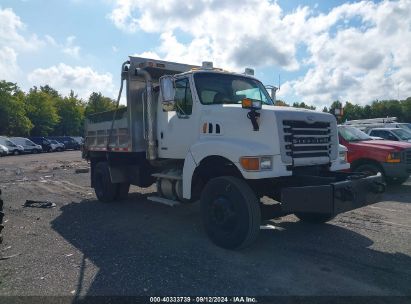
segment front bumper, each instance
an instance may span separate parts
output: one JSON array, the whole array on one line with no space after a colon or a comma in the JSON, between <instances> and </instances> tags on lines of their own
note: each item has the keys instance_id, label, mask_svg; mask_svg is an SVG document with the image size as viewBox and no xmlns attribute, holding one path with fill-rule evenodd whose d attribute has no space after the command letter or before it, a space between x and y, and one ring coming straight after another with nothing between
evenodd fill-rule
<instances>
[{"instance_id":1,"label":"front bumper","mask_svg":"<svg viewBox=\"0 0 411 304\"><path fill-rule=\"evenodd\" d=\"M411 173L411 164L407 164L403 162L399 163L382 163L382 167L386 176L389 177L396 177L400 178L409 176Z\"/></svg>"},{"instance_id":2,"label":"front bumper","mask_svg":"<svg viewBox=\"0 0 411 304\"><path fill-rule=\"evenodd\" d=\"M300 184L309 184L308 186L283 188L281 195L281 202L283 213L315 213L320 214L335 215L381 201L381 195L385 190L385 186L380 175L365 177L361 175L349 173L335 172L334 174L330 173L329 176L300 176Z\"/></svg>"}]
</instances>

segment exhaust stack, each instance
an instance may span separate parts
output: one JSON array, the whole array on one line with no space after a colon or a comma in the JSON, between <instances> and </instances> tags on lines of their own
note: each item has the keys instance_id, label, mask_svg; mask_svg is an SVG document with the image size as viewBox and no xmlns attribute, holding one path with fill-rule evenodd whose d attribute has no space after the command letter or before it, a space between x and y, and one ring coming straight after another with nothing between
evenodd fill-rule
<instances>
[{"instance_id":1,"label":"exhaust stack","mask_svg":"<svg viewBox=\"0 0 411 304\"><path fill-rule=\"evenodd\" d=\"M136 68L136 74L144 77L146 84L147 108L146 106L147 122L147 142L148 140L147 147L146 156L148 160L155 160L157 157L157 150L154 135L154 125L155 115L153 115L153 108L152 85L152 79L150 75L147 71L140 68Z\"/></svg>"}]
</instances>

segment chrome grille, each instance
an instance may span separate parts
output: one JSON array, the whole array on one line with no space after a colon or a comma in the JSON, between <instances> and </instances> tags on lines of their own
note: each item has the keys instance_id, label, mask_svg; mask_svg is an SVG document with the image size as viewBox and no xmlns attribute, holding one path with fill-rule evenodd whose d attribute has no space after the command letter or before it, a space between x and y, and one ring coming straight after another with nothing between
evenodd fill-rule
<instances>
[{"instance_id":1,"label":"chrome grille","mask_svg":"<svg viewBox=\"0 0 411 304\"><path fill-rule=\"evenodd\" d=\"M331 139L331 127L329 122L319 122L309 123L305 121L291 120L284 120L283 122L284 142L286 155L293 158L329 157L330 156L332 144Z\"/></svg>"}]
</instances>

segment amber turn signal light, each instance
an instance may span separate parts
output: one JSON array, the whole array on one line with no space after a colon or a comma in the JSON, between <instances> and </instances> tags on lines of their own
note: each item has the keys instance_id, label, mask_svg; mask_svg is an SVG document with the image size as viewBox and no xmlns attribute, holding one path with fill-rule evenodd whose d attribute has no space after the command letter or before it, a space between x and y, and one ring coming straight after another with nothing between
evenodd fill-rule
<instances>
[{"instance_id":1,"label":"amber turn signal light","mask_svg":"<svg viewBox=\"0 0 411 304\"><path fill-rule=\"evenodd\" d=\"M251 171L258 171L260 168L260 162L259 158L255 157L243 157L241 158L240 159L240 163L242 167L246 170Z\"/></svg>"}]
</instances>

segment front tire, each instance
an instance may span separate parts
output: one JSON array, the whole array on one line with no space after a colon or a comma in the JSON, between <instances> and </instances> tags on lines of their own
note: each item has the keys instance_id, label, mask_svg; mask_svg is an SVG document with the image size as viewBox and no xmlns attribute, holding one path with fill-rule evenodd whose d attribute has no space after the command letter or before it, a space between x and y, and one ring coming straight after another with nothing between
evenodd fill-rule
<instances>
[{"instance_id":1,"label":"front tire","mask_svg":"<svg viewBox=\"0 0 411 304\"><path fill-rule=\"evenodd\" d=\"M259 233L261 220L261 214L259 202L256 196L252 190L244 180L235 177L227 176L213 178L207 183L201 194L201 208L203 223L207 234L213 243L221 247L228 249L237 249L246 247L253 243L257 238Z\"/></svg>"},{"instance_id":2,"label":"front tire","mask_svg":"<svg viewBox=\"0 0 411 304\"><path fill-rule=\"evenodd\" d=\"M93 176L95 193L99 201L107 203L115 200L118 192L118 184L112 183L110 177L109 168L107 162L100 162L96 164Z\"/></svg>"},{"instance_id":3,"label":"front tire","mask_svg":"<svg viewBox=\"0 0 411 304\"><path fill-rule=\"evenodd\" d=\"M385 180L388 185L400 185L407 181L409 177L409 176L405 177L397 177L399 178L386 177L386 179Z\"/></svg>"},{"instance_id":4,"label":"front tire","mask_svg":"<svg viewBox=\"0 0 411 304\"><path fill-rule=\"evenodd\" d=\"M335 216L327 214L311 213L295 213L295 214L301 221L316 224L321 224L329 221L333 219Z\"/></svg>"},{"instance_id":5,"label":"front tire","mask_svg":"<svg viewBox=\"0 0 411 304\"><path fill-rule=\"evenodd\" d=\"M372 164L362 164L364 165L360 165L353 170L355 172L360 172L365 174L368 176L372 176L377 174L380 173L383 175L383 170L376 165Z\"/></svg>"}]
</instances>

